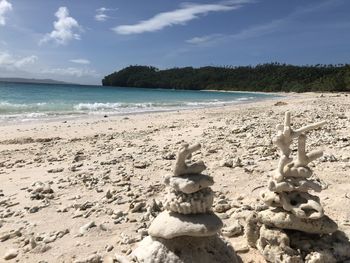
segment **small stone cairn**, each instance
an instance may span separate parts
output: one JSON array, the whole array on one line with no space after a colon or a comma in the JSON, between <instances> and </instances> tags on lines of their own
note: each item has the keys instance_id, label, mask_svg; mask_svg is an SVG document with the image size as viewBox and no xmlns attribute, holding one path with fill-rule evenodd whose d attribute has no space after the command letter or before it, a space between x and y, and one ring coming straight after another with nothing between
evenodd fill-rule
<instances>
[{"instance_id":1,"label":"small stone cairn","mask_svg":"<svg viewBox=\"0 0 350 263\"><path fill-rule=\"evenodd\" d=\"M193 152L199 151L202 145L198 144L191 146L184 144L178 153L175 167L173 175L166 177L165 182L168 188L164 203L165 210L156 217L151 224L148 230L149 235L140 242L132 255L136 262L158 263L191 263L195 262L206 263L233 263L240 262L237 257L232 247L225 242L218 234L223 225L221 219L214 214L211 210L214 198L214 194L210 187L214 182L212 177L201 173L207 168L204 163L200 161L189 163Z\"/></svg>"},{"instance_id":2,"label":"small stone cairn","mask_svg":"<svg viewBox=\"0 0 350 263\"><path fill-rule=\"evenodd\" d=\"M280 150L280 159L277 170L268 184L268 190L261 193L261 198L269 208L261 211L256 211L247 219L246 234L249 245L257 248L268 262L299 263L305 262L312 263L322 263L345 262L349 254L350 247L346 237L339 231L336 223L326 215L318 197L309 193L311 191L318 192L322 190L321 186L316 180L312 179L312 170L307 165L323 155L323 151L314 151L307 154L305 149L306 139L305 133L325 125L324 121L309 125L296 130L292 129L290 122L290 113L286 112L284 125L277 125L277 135L273 138L273 142ZM296 137L298 141L298 150L296 158L291 158L292 151L290 147Z\"/></svg>"}]
</instances>

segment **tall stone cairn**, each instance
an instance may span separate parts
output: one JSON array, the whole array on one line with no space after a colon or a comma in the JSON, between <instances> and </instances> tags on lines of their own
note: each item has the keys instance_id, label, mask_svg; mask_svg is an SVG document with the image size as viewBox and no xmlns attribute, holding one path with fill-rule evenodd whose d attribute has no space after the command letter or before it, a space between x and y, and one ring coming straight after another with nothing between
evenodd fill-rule
<instances>
[{"instance_id":1,"label":"tall stone cairn","mask_svg":"<svg viewBox=\"0 0 350 263\"><path fill-rule=\"evenodd\" d=\"M205 164L201 161L190 163L191 155L202 148L200 144L191 146L184 144L180 149L178 153L173 175L166 177L165 182L167 186L167 193L165 197L164 204L165 210L156 217L151 224L148 230L149 235L140 242L132 254L135 262L160 263L190 263L194 262L207 263L234 263L239 262L237 257L232 247L225 242L218 234L223 225L221 219L214 214L211 210L214 198L214 194L210 187L214 184L213 177L201 173L206 169Z\"/></svg>"},{"instance_id":2,"label":"tall stone cairn","mask_svg":"<svg viewBox=\"0 0 350 263\"><path fill-rule=\"evenodd\" d=\"M308 164L322 156L323 152L319 150L306 153L306 133L311 130L316 129L324 125L325 121L316 123L297 129L292 129L290 121L290 113L286 112L284 125L277 125L277 134L273 139L273 143L280 149L280 158L278 167L268 184L268 189L260 194L268 209L254 212L247 220L246 235L249 245L258 249L268 262L299 263L305 262L312 263L322 263L343 262L350 254L343 249L333 249L338 246L350 248L347 239L337 231L337 224L325 214L319 198L311 193L323 190L319 182L311 177L313 173ZM298 139L298 150L295 159L291 157L292 150L291 146L294 139Z\"/></svg>"},{"instance_id":3,"label":"tall stone cairn","mask_svg":"<svg viewBox=\"0 0 350 263\"><path fill-rule=\"evenodd\" d=\"M314 151L307 154L305 149L306 141L306 137L305 133L310 130L323 126L326 122L324 121L309 125L297 130L292 130L290 122L290 114L288 111L285 116L285 125L277 125L277 134L273 139L274 144L280 149L280 159L277 170L268 184L268 191L261 193L262 200L269 206L274 207L280 207L284 210L290 212L298 218L307 219L318 219L323 217L324 213L318 197L309 193L312 190L316 192L321 192L321 185L310 178L313 172L307 165L324 154L321 150ZM294 139L298 138L298 152L294 161L290 156L292 151L290 147Z\"/></svg>"}]
</instances>

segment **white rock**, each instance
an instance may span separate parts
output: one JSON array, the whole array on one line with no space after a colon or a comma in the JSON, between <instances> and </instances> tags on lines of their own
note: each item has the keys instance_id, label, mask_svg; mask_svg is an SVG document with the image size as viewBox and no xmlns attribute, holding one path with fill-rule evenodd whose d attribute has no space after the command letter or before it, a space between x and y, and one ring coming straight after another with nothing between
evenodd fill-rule
<instances>
[{"instance_id":1,"label":"white rock","mask_svg":"<svg viewBox=\"0 0 350 263\"><path fill-rule=\"evenodd\" d=\"M229 226L222 229L222 232L224 236L229 237L237 236L242 234L243 232L243 228L238 221L239 220L235 220L233 224Z\"/></svg>"},{"instance_id":2,"label":"white rock","mask_svg":"<svg viewBox=\"0 0 350 263\"><path fill-rule=\"evenodd\" d=\"M175 176L166 178L165 182L171 187L176 190L185 193L190 194L198 191L204 188L206 188L214 184L213 178L211 176L199 174L195 174L197 175L181 176Z\"/></svg>"},{"instance_id":3,"label":"white rock","mask_svg":"<svg viewBox=\"0 0 350 263\"><path fill-rule=\"evenodd\" d=\"M196 237L213 236L222 228L223 224L220 218L217 217L214 213L202 214L194 214L184 215L172 212L164 211L155 218L148 230L149 235L155 237L159 237L169 239L176 237L183 236L191 236Z\"/></svg>"},{"instance_id":4,"label":"white rock","mask_svg":"<svg viewBox=\"0 0 350 263\"><path fill-rule=\"evenodd\" d=\"M182 263L186 262L201 263L236 263L241 262L237 257L234 250L223 240L216 235L211 237L179 237L172 239L165 240L160 238L154 238L149 236L142 240L132 254L133 258L136 258L137 262L158 263Z\"/></svg>"},{"instance_id":5,"label":"white rock","mask_svg":"<svg viewBox=\"0 0 350 263\"><path fill-rule=\"evenodd\" d=\"M80 228L79 230L80 234L84 234L89 229L92 227L96 226L94 221L90 221L90 222L86 224L81 227Z\"/></svg>"},{"instance_id":6,"label":"white rock","mask_svg":"<svg viewBox=\"0 0 350 263\"><path fill-rule=\"evenodd\" d=\"M307 219L299 218L292 214L284 211L278 211L278 212L270 210L266 210L258 213L259 222L260 222L268 226L275 227L282 229L291 229L298 230L303 232L319 234L327 234L334 233L338 228L336 223L331 219L327 216L323 216L322 218L313 220Z\"/></svg>"},{"instance_id":7,"label":"white rock","mask_svg":"<svg viewBox=\"0 0 350 263\"><path fill-rule=\"evenodd\" d=\"M92 254L94 255L91 255L83 259L75 260L74 263L101 263L102 261L102 260L101 256L97 254Z\"/></svg>"},{"instance_id":8,"label":"white rock","mask_svg":"<svg viewBox=\"0 0 350 263\"><path fill-rule=\"evenodd\" d=\"M14 249L9 249L5 254L3 258L6 260L9 260L17 257L18 253L18 250Z\"/></svg>"}]
</instances>

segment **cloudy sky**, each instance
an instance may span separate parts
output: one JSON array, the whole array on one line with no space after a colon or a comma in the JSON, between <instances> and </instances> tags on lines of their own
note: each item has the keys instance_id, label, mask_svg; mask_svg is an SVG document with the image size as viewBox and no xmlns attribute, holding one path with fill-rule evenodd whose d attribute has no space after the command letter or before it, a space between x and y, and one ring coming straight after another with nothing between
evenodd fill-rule
<instances>
[{"instance_id":1,"label":"cloudy sky","mask_svg":"<svg viewBox=\"0 0 350 263\"><path fill-rule=\"evenodd\" d=\"M229 0L225 1L195 0L190 2L174 0L68 0L64 1L54 0L0 0L0 77L17 77L48 78L86 84L99 84L103 76L131 64L152 65L161 68L188 66L225 65L251 65L274 61L296 64L309 64L350 63L350 0Z\"/></svg>"}]
</instances>

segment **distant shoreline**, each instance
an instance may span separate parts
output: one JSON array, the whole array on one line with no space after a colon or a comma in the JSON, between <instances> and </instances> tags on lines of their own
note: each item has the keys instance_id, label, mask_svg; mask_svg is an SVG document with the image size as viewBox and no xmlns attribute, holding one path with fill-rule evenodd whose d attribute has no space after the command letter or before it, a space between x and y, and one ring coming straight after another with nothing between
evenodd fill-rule
<instances>
[{"instance_id":1,"label":"distant shoreline","mask_svg":"<svg viewBox=\"0 0 350 263\"><path fill-rule=\"evenodd\" d=\"M38 79L30 78L32 79L26 78L17 78L8 77L4 78L0 78L0 83L6 83L25 84L45 84L64 85L80 85L78 84L65 82L63 81L59 81L51 79Z\"/></svg>"},{"instance_id":2,"label":"distant shoreline","mask_svg":"<svg viewBox=\"0 0 350 263\"><path fill-rule=\"evenodd\" d=\"M271 92L253 91L241 91L223 90L200 90L198 91L209 92L215 92L232 93L246 93L261 94L278 95L289 95L298 94L309 93L307 92L300 93L292 92Z\"/></svg>"}]
</instances>

